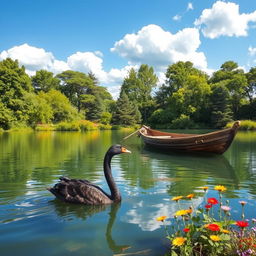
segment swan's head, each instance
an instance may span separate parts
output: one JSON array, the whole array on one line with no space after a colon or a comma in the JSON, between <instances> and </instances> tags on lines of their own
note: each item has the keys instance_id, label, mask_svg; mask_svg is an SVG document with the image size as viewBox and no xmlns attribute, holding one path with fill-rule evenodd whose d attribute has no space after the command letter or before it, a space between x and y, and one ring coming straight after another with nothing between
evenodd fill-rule
<instances>
[{"instance_id":1,"label":"swan's head","mask_svg":"<svg viewBox=\"0 0 256 256\"><path fill-rule=\"evenodd\" d=\"M124 153L130 153L132 152L128 150L124 147L120 145L116 144L117 145L113 145L109 148L108 153L112 155L114 155Z\"/></svg>"}]
</instances>

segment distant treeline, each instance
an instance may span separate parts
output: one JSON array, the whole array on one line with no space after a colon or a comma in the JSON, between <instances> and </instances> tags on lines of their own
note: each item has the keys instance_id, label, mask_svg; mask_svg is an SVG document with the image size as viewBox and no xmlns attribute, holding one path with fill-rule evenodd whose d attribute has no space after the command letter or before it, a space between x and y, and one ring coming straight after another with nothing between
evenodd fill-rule
<instances>
[{"instance_id":1,"label":"distant treeline","mask_svg":"<svg viewBox=\"0 0 256 256\"><path fill-rule=\"evenodd\" d=\"M7 130L16 127L35 127L39 125L87 120L105 125L132 126L142 123L161 128L190 128L203 127L220 128L225 126L229 121L243 119L256 120L256 67L251 68L247 73L238 68L237 62L229 61L225 62L218 71L214 72L211 77L202 71L194 67L191 62L178 62L167 67L165 83L161 87L157 88L158 79L152 68L143 63L137 71L132 68L122 82L119 98L115 101L105 87L100 86L99 82L93 73L86 73L68 70L56 75L46 70L38 70L35 75L31 77L26 74L24 66L20 67L18 61L8 58L0 62L0 128Z\"/></svg>"}]
</instances>

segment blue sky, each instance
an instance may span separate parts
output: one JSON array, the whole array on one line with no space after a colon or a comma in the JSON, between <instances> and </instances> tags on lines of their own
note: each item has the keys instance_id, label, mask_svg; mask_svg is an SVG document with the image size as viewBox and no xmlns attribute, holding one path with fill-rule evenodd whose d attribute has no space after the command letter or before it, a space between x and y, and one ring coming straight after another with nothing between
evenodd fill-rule
<instances>
[{"instance_id":1,"label":"blue sky","mask_svg":"<svg viewBox=\"0 0 256 256\"><path fill-rule=\"evenodd\" d=\"M46 69L56 74L68 69L86 72L92 71L99 79L102 85L106 86L115 97L122 81L131 67L137 68L143 63L153 66L161 81L163 81L167 66L180 60L193 62L196 67L210 73L219 68L226 60L233 60L246 70L256 65L256 0L215 1L206 0L103 0L1 0L0 26L1 28L0 59L10 57L17 60L26 67L28 74L33 75L38 69Z\"/></svg>"}]
</instances>

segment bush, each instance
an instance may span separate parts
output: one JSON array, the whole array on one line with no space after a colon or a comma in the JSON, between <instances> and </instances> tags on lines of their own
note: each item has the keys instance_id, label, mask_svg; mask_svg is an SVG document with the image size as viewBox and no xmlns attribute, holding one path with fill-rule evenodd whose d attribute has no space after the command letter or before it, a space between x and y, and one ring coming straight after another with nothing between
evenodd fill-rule
<instances>
[{"instance_id":1,"label":"bush","mask_svg":"<svg viewBox=\"0 0 256 256\"><path fill-rule=\"evenodd\" d=\"M112 128L113 127L109 124L99 124L98 127L100 130L111 130Z\"/></svg>"},{"instance_id":2,"label":"bush","mask_svg":"<svg viewBox=\"0 0 256 256\"><path fill-rule=\"evenodd\" d=\"M195 126L194 122L191 120L189 116L182 114L181 114L179 118L176 119L171 122L171 127L169 128L182 129L191 128Z\"/></svg>"},{"instance_id":3,"label":"bush","mask_svg":"<svg viewBox=\"0 0 256 256\"><path fill-rule=\"evenodd\" d=\"M52 124L37 124L35 128L36 131L53 131L57 128Z\"/></svg>"},{"instance_id":4,"label":"bush","mask_svg":"<svg viewBox=\"0 0 256 256\"><path fill-rule=\"evenodd\" d=\"M96 130L98 129L96 124L90 121L86 120L80 120L76 122L79 127L81 131L89 131Z\"/></svg>"},{"instance_id":5,"label":"bush","mask_svg":"<svg viewBox=\"0 0 256 256\"><path fill-rule=\"evenodd\" d=\"M76 122L70 122L72 123L65 122L61 122L56 125L56 130L59 131L80 131L80 128L78 123Z\"/></svg>"},{"instance_id":6,"label":"bush","mask_svg":"<svg viewBox=\"0 0 256 256\"><path fill-rule=\"evenodd\" d=\"M102 112L100 119L100 122L105 125L109 124L112 118L112 114L108 112Z\"/></svg>"}]
</instances>

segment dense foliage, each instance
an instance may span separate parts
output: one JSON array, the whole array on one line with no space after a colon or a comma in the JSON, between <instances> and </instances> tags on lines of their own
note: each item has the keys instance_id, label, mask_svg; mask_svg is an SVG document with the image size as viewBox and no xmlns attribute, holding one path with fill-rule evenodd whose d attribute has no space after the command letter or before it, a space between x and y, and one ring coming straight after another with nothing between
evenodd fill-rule
<instances>
[{"instance_id":1,"label":"dense foliage","mask_svg":"<svg viewBox=\"0 0 256 256\"><path fill-rule=\"evenodd\" d=\"M71 122L84 119L107 125L111 124L125 126L132 126L139 123L149 124L156 127L171 128L179 128L202 127L222 128L230 121L239 119L256 120L256 67L251 68L247 73L238 67L237 63L230 61L225 62L211 77L193 66L192 62L178 62L167 67L165 83L157 88L158 79L152 67L142 64L137 71L132 68L122 82L119 98L115 101L105 87L100 86L98 81L93 73L86 73L68 70L56 75L45 70L38 70L34 76L30 77L26 74L24 66L20 67L18 61L8 58L0 62L0 128L5 129L28 126L34 127L40 124L53 124L61 122Z\"/></svg>"}]
</instances>

